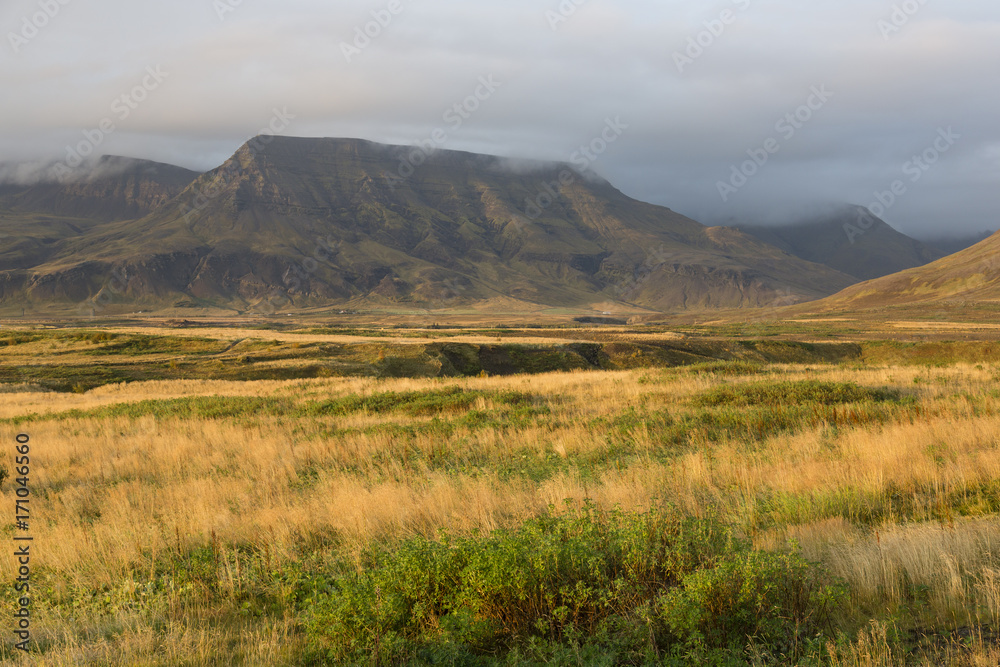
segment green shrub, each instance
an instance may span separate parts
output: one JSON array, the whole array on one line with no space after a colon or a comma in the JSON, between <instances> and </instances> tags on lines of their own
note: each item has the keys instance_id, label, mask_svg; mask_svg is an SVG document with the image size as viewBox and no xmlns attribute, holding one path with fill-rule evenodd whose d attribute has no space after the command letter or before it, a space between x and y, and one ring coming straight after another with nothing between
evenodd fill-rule
<instances>
[{"instance_id":1,"label":"green shrub","mask_svg":"<svg viewBox=\"0 0 1000 667\"><path fill-rule=\"evenodd\" d=\"M769 405L709 408L681 415L675 431L688 438L721 441L728 438L744 439L750 442L760 441L782 433L790 433L823 425L834 427L867 427L910 418L921 413L917 404L902 405L866 402L859 404L841 407L824 404L775 406Z\"/></svg>"},{"instance_id":2,"label":"green shrub","mask_svg":"<svg viewBox=\"0 0 1000 667\"><path fill-rule=\"evenodd\" d=\"M779 655L800 657L806 648L813 648L831 627L832 613L844 594L843 587L827 585L821 571L797 555L747 551L735 555L713 567L695 572L685 577L681 586L660 597L657 602L660 615L672 632L686 645L708 649L728 647L738 650L746 647L748 637Z\"/></svg>"},{"instance_id":3,"label":"green shrub","mask_svg":"<svg viewBox=\"0 0 1000 667\"><path fill-rule=\"evenodd\" d=\"M604 514L590 508L564 516L533 519L513 530L498 531L486 536L411 540L369 554L362 572L346 572L330 580L308 611L307 632L321 659L336 664L396 664L409 660L436 661L445 656L473 665L477 658L526 655L554 656L571 649L619 657L628 664L658 654L686 655L699 650L742 650L753 637L779 638L792 651L827 628L837 589L826 586L826 574L797 557L757 553L712 520L680 519L661 512Z\"/></svg>"}]
</instances>

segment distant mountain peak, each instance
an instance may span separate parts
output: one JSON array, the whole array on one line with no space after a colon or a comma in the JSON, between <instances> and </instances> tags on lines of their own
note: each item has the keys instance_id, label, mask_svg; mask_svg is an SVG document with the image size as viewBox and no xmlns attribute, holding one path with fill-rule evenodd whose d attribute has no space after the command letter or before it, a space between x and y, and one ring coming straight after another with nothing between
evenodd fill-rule
<instances>
[{"instance_id":1,"label":"distant mountain peak","mask_svg":"<svg viewBox=\"0 0 1000 667\"><path fill-rule=\"evenodd\" d=\"M759 239L806 260L822 264L862 280L872 279L931 262L944 256L939 250L903 234L862 206L842 204L782 225L757 226L749 225L739 227Z\"/></svg>"},{"instance_id":2,"label":"distant mountain peak","mask_svg":"<svg viewBox=\"0 0 1000 667\"><path fill-rule=\"evenodd\" d=\"M46 213L66 217L106 221L132 219L148 214L180 193L198 174L192 171L168 164L120 156L106 155L86 161L70 172L55 169L51 164L23 164L19 167L7 165L0 169L0 174L20 174L9 179L8 184L0 189L0 207L16 212Z\"/></svg>"}]
</instances>

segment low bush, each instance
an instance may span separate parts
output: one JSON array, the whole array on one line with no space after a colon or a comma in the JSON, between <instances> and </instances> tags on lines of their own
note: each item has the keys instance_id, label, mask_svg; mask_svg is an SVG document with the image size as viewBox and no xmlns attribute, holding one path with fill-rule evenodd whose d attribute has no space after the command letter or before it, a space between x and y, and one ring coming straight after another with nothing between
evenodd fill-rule
<instances>
[{"instance_id":1,"label":"low bush","mask_svg":"<svg viewBox=\"0 0 1000 667\"><path fill-rule=\"evenodd\" d=\"M369 553L361 572L346 572L326 582L308 612L307 632L319 659L338 664L460 661L469 665L485 659L518 661L517 656L558 654L570 649L619 658L607 664L639 664L652 656L673 657L740 655L753 640L782 648L780 661L796 659L831 636L833 612L843 592L822 570L794 554L759 553L714 521L680 518L658 511L641 514L604 513L588 508L580 512L531 520L515 529L468 537L416 538Z\"/></svg>"}]
</instances>

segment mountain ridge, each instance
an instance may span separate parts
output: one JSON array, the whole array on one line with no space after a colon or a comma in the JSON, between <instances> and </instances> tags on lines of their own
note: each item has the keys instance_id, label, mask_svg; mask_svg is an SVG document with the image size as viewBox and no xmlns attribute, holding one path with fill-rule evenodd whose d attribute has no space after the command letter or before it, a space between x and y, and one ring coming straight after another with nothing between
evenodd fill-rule
<instances>
[{"instance_id":1,"label":"mountain ridge","mask_svg":"<svg viewBox=\"0 0 1000 667\"><path fill-rule=\"evenodd\" d=\"M133 219L149 214L178 194L198 176L198 172L160 162L119 156L107 155L72 170L69 177L59 178L43 170L24 184L15 177L0 185L0 206L10 212L34 212L77 218L89 218L103 221Z\"/></svg>"},{"instance_id":2,"label":"mountain ridge","mask_svg":"<svg viewBox=\"0 0 1000 667\"><path fill-rule=\"evenodd\" d=\"M926 265L857 284L829 297L808 305L808 310L818 312L884 309L888 307L980 303L1000 303L1000 231L973 246Z\"/></svg>"},{"instance_id":3,"label":"mountain ridge","mask_svg":"<svg viewBox=\"0 0 1000 667\"><path fill-rule=\"evenodd\" d=\"M596 303L617 302L621 307L663 311L762 306L789 299L798 301L823 297L855 282L848 275L796 258L735 229L708 228L669 209L629 198L607 181L564 164L519 161L458 151L435 151L405 180L392 176L413 147L391 146L362 140L278 137L248 141L219 167L197 176L172 198L137 220L112 220L75 237L60 239L46 261L27 270L2 272L4 300L81 301L105 293L112 275L126 276L115 298L123 304L161 305L192 300L245 312L277 300L280 308L363 303L430 308L458 307L503 297L543 306L587 308ZM555 191L548 206L529 218L527 209L547 188Z\"/></svg>"},{"instance_id":4,"label":"mountain ridge","mask_svg":"<svg viewBox=\"0 0 1000 667\"><path fill-rule=\"evenodd\" d=\"M789 224L764 226L740 225L739 228L761 240L803 259L821 264L855 277L858 281L869 280L930 263L945 256L941 250L903 234L862 206L844 205L823 214L805 217Z\"/></svg>"}]
</instances>

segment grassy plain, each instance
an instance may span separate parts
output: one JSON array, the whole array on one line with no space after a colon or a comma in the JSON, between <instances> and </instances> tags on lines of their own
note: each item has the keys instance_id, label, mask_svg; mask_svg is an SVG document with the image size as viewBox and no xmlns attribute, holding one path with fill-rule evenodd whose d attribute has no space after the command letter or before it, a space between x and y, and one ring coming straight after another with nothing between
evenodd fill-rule
<instances>
[{"instance_id":1,"label":"grassy plain","mask_svg":"<svg viewBox=\"0 0 1000 667\"><path fill-rule=\"evenodd\" d=\"M472 330L287 327L280 329L145 328L126 325L101 329L24 328L0 331L0 418L5 436L3 502L14 517L14 435L31 437L32 652L23 656L5 634L0 657L9 664L68 665L530 664L997 665L1000 661L1000 348L979 331L964 341L869 341L826 322L803 337L758 325L751 340L739 331L487 328ZM0 558L0 581L16 579L14 558ZM4 586L4 607L13 619L14 591ZM8 545L17 531L4 520Z\"/></svg>"}]
</instances>

